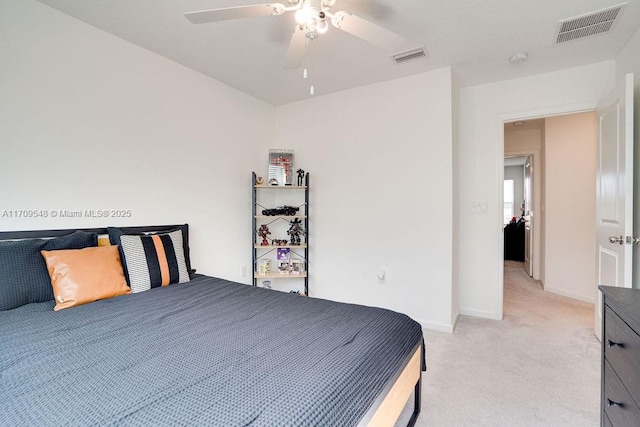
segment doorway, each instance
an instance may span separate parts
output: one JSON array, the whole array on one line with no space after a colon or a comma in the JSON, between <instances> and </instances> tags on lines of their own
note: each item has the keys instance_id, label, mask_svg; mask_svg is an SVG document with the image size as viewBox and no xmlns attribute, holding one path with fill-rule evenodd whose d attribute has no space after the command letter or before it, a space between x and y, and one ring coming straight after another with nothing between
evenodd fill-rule
<instances>
[{"instance_id":1,"label":"doorway","mask_svg":"<svg viewBox=\"0 0 640 427\"><path fill-rule=\"evenodd\" d=\"M526 270L532 278L540 281L543 290L590 303L595 303L594 285L596 281L595 274L595 200L597 129L597 114L593 111L581 113L550 116L531 120L519 120L504 123L504 156L509 157L520 156L531 160L531 205L522 207L527 220L525 224L530 226L528 242L530 267ZM508 178L506 171L503 178ZM527 268L523 261L522 268Z\"/></svg>"},{"instance_id":2,"label":"doorway","mask_svg":"<svg viewBox=\"0 0 640 427\"><path fill-rule=\"evenodd\" d=\"M542 233L543 227L542 212L543 179L542 156L544 145L544 118L527 120L517 120L505 123L503 127L504 143L504 162L503 166L505 179L518 175L521 179L515 181L520 188L515 194L522 194L517 202L517 216L516 220L519 224L518 236L522 242L521 256L519 260L529 276L536 280L541 280L542 244Z\"/></svg>"},{"instance_id":3,"label":"doorway","mask_svg":"<svg viewBox=\"0 0 640 427\"><path fill-rule=\"evenodd\" d=\"M513 261L512 265L521 264L527 275L532 276L533 256L532 245L533 241L532 237L533 201L532 187L533 177L533 155L526 154L517 156L505 156L504 162L504 261Z\"/></svg>"}]
</instances>

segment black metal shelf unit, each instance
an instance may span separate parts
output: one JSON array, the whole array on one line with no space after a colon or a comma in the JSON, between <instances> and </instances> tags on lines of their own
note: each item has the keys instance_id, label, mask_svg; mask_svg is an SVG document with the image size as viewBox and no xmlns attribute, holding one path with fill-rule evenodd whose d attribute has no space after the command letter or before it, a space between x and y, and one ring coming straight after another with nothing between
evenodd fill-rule
<instances>
[{"instance_id":1,"label":"black metal shelf unit","mask_svg":"<svg viewBox=\"0 0 640 427\"><path fill-rule=\"evenodd\" d=\"M309 296L309 187L309 173L305 173L303 186L272 186L267 184L257 185L256 180L257 176L255 172L252 172L252 254L253 276L253 287L258 286L258 279L263 278L286 279L299 279L304 280L304 294ZM258 213L257 209L259 205L258 198L258 190L269 191L304 191L304 214L296 217L301 217L304 229L304 243L299 245L279 245L283 247L296 248L303 249L304 257L304 274L296 276L290 275L273 274L266 276L258 274L257 267L258 260L266 256L271 252L275 251L277 245L270 245L267 247L260 247L258 239ZM283 215L273 216L274 220L281 219L288 221L287 216Z\"/></svg>"}]
</instances>

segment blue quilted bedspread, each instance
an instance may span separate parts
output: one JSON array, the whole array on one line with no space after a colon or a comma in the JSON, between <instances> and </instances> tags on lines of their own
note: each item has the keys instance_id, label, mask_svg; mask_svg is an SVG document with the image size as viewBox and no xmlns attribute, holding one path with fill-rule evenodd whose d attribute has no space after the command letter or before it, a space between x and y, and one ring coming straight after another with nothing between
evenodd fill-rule
<instances>
[{"instance_id":1,"label":"blue quilted bedspread","mask_svg":"<svg viewBox=\"0 0 640 427\"><path fill-rule=\"evenodd\" d=\"M420 325L404 315L387 310L332 302L257 288L203 276L186 283L114 298L56 312L52 310L53 302L31 304L12 310L0 312L0 425L132 425L285 426L290 425L347 426L357 424L393 375L422 338Z\"/></svg>"}]
</instances>

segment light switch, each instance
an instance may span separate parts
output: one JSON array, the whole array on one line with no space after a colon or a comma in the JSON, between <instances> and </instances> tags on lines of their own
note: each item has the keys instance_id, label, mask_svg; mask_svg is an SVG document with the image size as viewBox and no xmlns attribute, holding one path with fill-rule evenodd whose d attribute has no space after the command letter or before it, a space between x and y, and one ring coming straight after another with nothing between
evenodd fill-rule
<instances>
[{"instance_id":1,"label":"light switch","mask_svg":"<svg viewBox=\"0 0 640 427\"><path fill-rule=\"evenodd\" d=\"M486 202L472 202L471 205L471 214L487 214L488 212L488 203Z\"/></svg>"}]
</instances>

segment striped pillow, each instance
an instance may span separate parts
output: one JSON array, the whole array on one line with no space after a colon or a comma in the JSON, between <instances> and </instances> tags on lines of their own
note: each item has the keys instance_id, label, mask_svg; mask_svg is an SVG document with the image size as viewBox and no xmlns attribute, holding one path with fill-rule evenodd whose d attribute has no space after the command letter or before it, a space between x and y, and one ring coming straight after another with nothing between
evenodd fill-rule
<instances>
[{"instance_id":1,"label":"striped pillow","mask_svg":"<svg viewBox=\"0 0 640 427\"><path fill-rule=\"evenodd\" d=\"M182 233L179 229L165 234L143 235L121 235L120 240L129 277L129 284L133 293L141 292L153 288L176 283L184 283L190 281L184 255Z\"/></svg>"}]
</instances>

